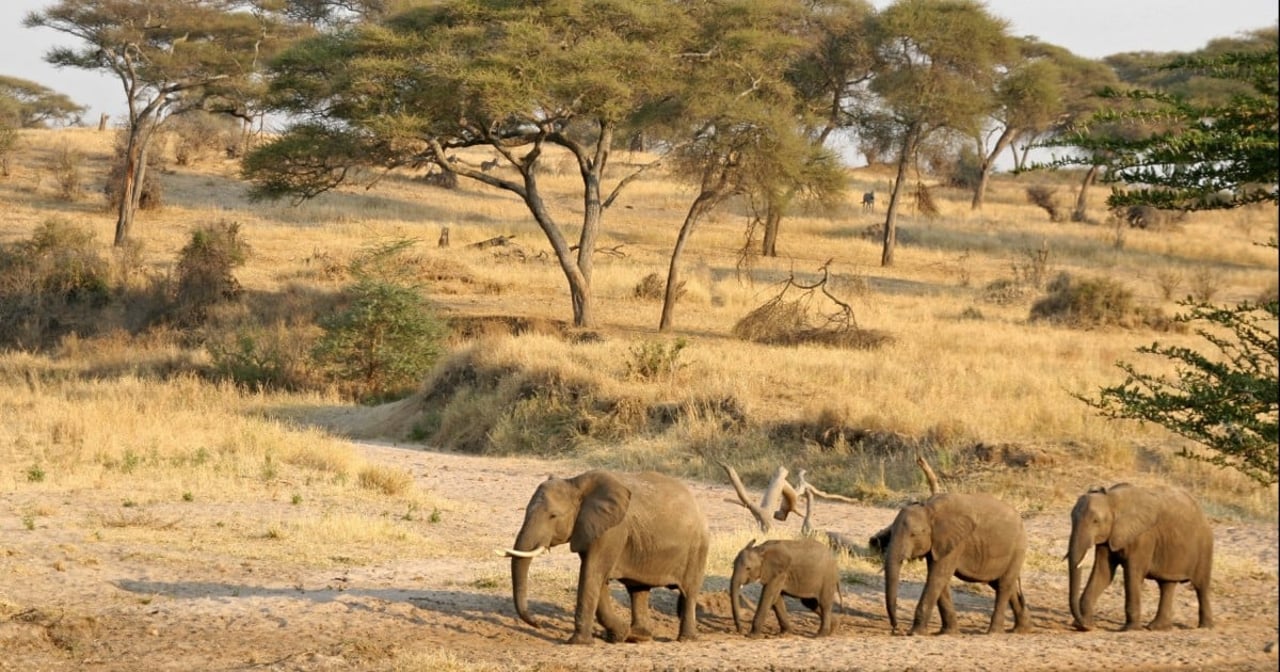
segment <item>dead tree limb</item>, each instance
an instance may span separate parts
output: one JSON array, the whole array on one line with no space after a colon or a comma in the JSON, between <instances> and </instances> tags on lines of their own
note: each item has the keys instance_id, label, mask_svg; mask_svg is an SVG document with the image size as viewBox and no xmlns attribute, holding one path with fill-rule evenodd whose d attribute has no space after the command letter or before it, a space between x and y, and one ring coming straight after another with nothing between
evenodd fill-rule
<instances>
[{"instance_id":1,"label":"dead tree limb","mask_svg":"<svg viewBox=\"0 0 1280 672\"><path fill-rule=\"evenodd\" d=\"M510 235L501 235L466 245L469 248L474 248L481 249L506 245L515 237L515 234Z\"/></svg>"},{"instance_id":2,"label":"dead tree limb","mask_svg":"<svg viewBox=\"0 0 1280 672\"><path fill-rule=\"evenodd\" d=\"M733 467L724 462L717 462L726 472L738 496L738 501L727 500L738 504L748 509L756 520L761 532L768 533L772 526L763 508L751 502L748 496L744 485Z\"/></svg>"},{"instance_id":3,"label":"dead tree limb","mask_svg":"<svg viewBox=\"0 0 1280 672\"><path fill-rule=\"evenodd\" d=\"M930 466L921 454L917 453L916 459L916 463L923 472L929 486L931 496L937 494L942 491L938 478Z\"/></svg>"}]
</instances>

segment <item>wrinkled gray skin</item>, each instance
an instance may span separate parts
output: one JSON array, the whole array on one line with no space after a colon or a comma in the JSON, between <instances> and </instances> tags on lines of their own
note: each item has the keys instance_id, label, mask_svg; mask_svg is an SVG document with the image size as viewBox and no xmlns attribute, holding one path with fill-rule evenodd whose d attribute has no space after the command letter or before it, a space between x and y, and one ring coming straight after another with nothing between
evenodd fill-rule
<instances>
[{"instance_id":1,"label":"wrinkled gray skin","mask_svg":"<svg viewBox=\"0 0 1280 672\"><path fill-rule=\"evenodd\" d=\"M593 621L599 620L610 642L651 640L649 592L654 586L679 590L680 641L696 638L696 601L703 582L710 535L707 522L688 488L678 480L652 472L631 474L592 470L570 479L550 478L540 484L527 505L525 520L516 538L514 551L526 554L566 543L581 559L575 613L575 631L568 643L591 644ZM527 607L527 579L531 558L507 551L512 558L512 584L516 612L526 622L538 628ZM616 613L608 587L609 579L618 579L629 592L632 613L630 624Z\"/></svg>"},{"instance_id":2,"label":"wrinkled gray skin","mask_svg":"<svg viewBox=\"0 0 1280 672\"><path fill-rule=\"evenodd\" d=\"M730 589L733 617L736 631L742 632L739 604L742 586L757 581L762 582L762 591L749 634L752 638L762 636L764 623L770 610L775 614L782 632L786 633L791 631L783 595L799 599L805 606L819 615L820 623L816 636L831 635L833 624L833 606L839 583L836 558L827 545L812 539L796 540L770 540L756 546L754 540L741 550L735 559Z\"/></svg>"},{"instance_id":3,"label":"wrinkled gray skin","mask_svg":"<svg viewBox=\"0 0 1280 672\"><path fill-rule=\"evenodd\" d=\"M940 634L957 632L958 627L949 581L954 576L968 582L986 583L995 589L995 601L988 633L1003 632L1006 608L1013 607L1015 631L1024 632L1032 627L1019 579L1028 543L1021 519L1014 509L994 497L983 494L944 493L902 508L888 530L889 536L884 554L885 601L892 632L898 634L896 607L901 566L904 561L924 557L927 563L927 578L923 593L916 607L910 635L925 634L935 604L939 607L942 623Z\"/></svg>"},{"instance_id":4,"label":"wrinkled gray skin","mask_svg":"<svg viewBox=\"0 0 1280 672\"><path fill-rule=\"evenodd\" d=\"M1196 591L1199 605L1199 627L1207 628L1213 625L1210 601L1213 538L1210 526L1198 504L1184 491L1168 487L1147 488L1122 483L1106 488L1091 490L1079 498L1072 511L1072 530L1068 550L1070 607L1076 629L1089 631L1094 625L1094 606L1098 597L1111 583L1117 567L1124 567L1125 609L1125 630L1141 629L1141 592L1143 579L1154 579L1159 586L1160 598L1156 617L1146 626L1155 631L1172 627L1172 604L1176 584L1188 581ZM1090 548L1094 551L1093 568L1085 588L1080 592L1080 566Z\"/></svg>"}]
</instances>

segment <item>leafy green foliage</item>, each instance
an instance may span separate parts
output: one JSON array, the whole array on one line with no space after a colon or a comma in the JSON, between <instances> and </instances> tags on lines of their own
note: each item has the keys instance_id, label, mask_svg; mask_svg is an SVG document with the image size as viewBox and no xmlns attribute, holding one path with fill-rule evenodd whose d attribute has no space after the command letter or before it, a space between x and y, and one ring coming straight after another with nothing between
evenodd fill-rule
<instances>
[{"instance_id":1,"label":"leafy green foliage","mask_svg":"<svg viewBox=\"0 0 1280 672\"><path fill-rule=\"evenodd\" d=\"M1089 153L1089 158L1067 158L1054 162L1053 166L1106 164L1105 182L1130 184L1128 189L1114 188L1107 202L1113 207L1143 204L1169 209L1192 210L1234 207L1261 202L1280 203L1276 186L1280 168L1280 112L1276 109L1280 90L1280 53L1273 42L1269 50L1227 53L1214 57L1188 57L1175 60L1163 69L1193 72L1208 77L1247 85L1247 90L1221 102L1199 102L1162 91L1105 89L1099 95L1116 106L1100 111L1048 145L1076 147ZM1108 132L1094 132L1099 125L1112 127Z\"/></svg>"},{"instance_id":2,"label":"leafy green foliage","mask_svg":"<svg viewBox=\"0 0 1280 672\"><path fill-rule=\"evenodd\" d=\"M188 242L180 252L177 267L177 284L171 316L179 326L193 326L204 322L211 308L217 304L237 300L243 291L232 270L244 264L250 250L241 236L238 222L220 222L193 230Z\"/></svg>"},{"instance_id":3,"label":"leafy green foliage","mask_svg":"<svg viewBox=\"0 0 1280 672\"><path fill-rule=\"evenodd\" d=\"M1128 376L1122 384L1102 389L1098 399L1079 398L1108 417L1152 421L1209 448L1208 454L1183 449L1182 456L1237 470L1263 485L1277 484L1277 420L1280 413L1280 389L1278 385L1277 302L1271 301L1260 305L1244 303L1229 308L1186 302L1190 312L1175 319L1207 325L1195 331L1218 350L1221 356L1212 358L1186 347L1154 344L1140 348L1139 352L1163 357L1179 364L1175 377L1144 373L1128 362L1117 364Z\"/></svg>"},{"instance_id":4,"label":"leafy green foliage","mask_svg":"<svg viewBox=\"0 0 1280 672\"><path fill-rule=\"evenodd\" d=\"M0 127L35 128L43 127L51 123L66 124L75 124L87 108L74 102L68 97L35 82L15 77L0 75Z\"/></svg>"},{"instance_id":5,"label":"leafy green foliage","mask_svg":"<svg viewBox=\"0 0 1280 672\"><path fill-rule=\"evenodd\" d=\"M678 338L669 342L657 341L645 341L632 346L629 350L629 357L626 368L626 374L628 378L645 381L670 380L687 365L680 360L682 351L689 345L685 339Z\"/></svg>"},{"instance_id":6,"label":"leafy green foliage","mask_svg":"<svg viewBox=\"0 0 1280 672\"><path fill-rule=\"evenodd\" d=\"M320 321L324 333L313 350L313 357L339 387L353 396L368 401L382 400L402 395L412 390L442 353L447 330L446 324L421 295L412 281L396 270L403 267L401 255L413 241L402 241L370 251L353 262L351 271L357 282L345 290L350 300L344 308Z\"/></svg>"}]
</instances>

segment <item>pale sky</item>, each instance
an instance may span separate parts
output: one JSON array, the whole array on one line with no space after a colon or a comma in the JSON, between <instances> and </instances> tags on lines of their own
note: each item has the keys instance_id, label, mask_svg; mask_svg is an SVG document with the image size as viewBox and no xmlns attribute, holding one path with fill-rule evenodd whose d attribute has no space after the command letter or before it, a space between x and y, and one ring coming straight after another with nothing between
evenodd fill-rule
<instances>
[{"instance_id":1,"label":"pale sky","mask_svg":"<svg viewBox=\"0 0 1280 672\"><path fill-rule=\"evenodd\" d=\"M1015 35L1034 35L1042 41L1062 46L1081 56L1096 58L1127 51L1191 51L1214 39L1276 24L1278 14L1275 0L1061 0L987 0L990 13L1010 21L1010 32ZM0 73L35 81L91 107L84 120L95 124L100 112L110 113L116 121L125 108L123 90L117 79L73 69L56 69L42 61L45 53L56 44L75 45L74 41L48 29L27 29L21 24L26 13L54 4L54 0L0 0ZM878 8L890 4L890 0L872 0Z\"/></svg>"}]
</instances>

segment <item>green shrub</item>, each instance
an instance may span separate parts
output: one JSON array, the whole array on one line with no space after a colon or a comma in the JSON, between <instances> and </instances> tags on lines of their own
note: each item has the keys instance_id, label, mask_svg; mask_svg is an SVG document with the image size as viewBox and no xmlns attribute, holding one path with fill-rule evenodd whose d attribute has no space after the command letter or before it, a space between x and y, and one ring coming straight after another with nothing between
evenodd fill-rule
<instances>
[{"instance_id":1,"label":"green shrub","mask_svg":"<svg viewBox=\"0 0 1280 672\"><path fill-rule=\"evenodd\" d=\"M243 265L250 250L240 235L239 224L232 222L222 222L193 230L188 244L180 251L177 266L176 288L171 313L172 320L180 326L195 326L205 321L210 308L219 303L237 300L243 290L231 270Z\"/></svg>"},{"instance_id":2,"label":"green shrub","mask_svg":"<svg viewBox=\"0 0 1280 672\"><path fill-rule=\"evenodd\" d=\"M1094 278L1078 280L1063 272L1048 285L1048 294L1032 305L1030 316L1031 320L1045 320L1077 328L1112 326L1128 328L1145 327L1168 330L1174 327L1173 321L1163 315L1158 309L1136 305L1132 292L1119 282L1108 278Z\"/></svg>"},{"instance_id":3,"label":"green shrub","mask_svg":"<svg viewBox=\"0 0 1280 672\"><path fill-rule=\"evenodd\" d=\"M312 357L319 368L344 394L370 403L397 398L413 391L441 355L448 333L447 324L419 293L414 264L405 256L416 242L409 239L400 239L376 245L354 256L347 269L356 282L344 289L344 299L335 312L319 321L323 333L312 351Z\"/></svg>"},{"instance_id":4,"label":"green shrub","mask_svg":"<svg viewBox=\"0 0 1280 672\"><path fill-rule=\"evenodd\" d=\"M670 342L648 341L632 346L629 350L630 357L626 366L626 374L628 378L644 381L668 380L674 377L685 365L680 359L681 352L688 346L686 339L678 338Z\"/></svg>"},{"instance_id":5,"label":"green shrub","mask_svg":"<svg viewBox=\"0 0 1280 672\"><path fill-rule=\"evenodd\" d=\"M87 228L61 219L51 219L38 226L30 239L0 246L0 346L43 348L53 345L66 334L90 335L102 328L100 310L112 300L109 263L98 252L93 232Z\"/></svg>"},{"instance_id":6,"label":"green shrub","mask_svg":"<svg viewBox=\"0 0 1280 672\"><path fill-rule=\"evenodd\" d=\"M294 347L301 337L297 330L290 330L278 324L275 329L258 327L243 327L221 338L212 338L205 345L211 357L214 374L217 378L230 380L239 385L255 390L273 389L288 390L298 390L306 386L307 376L304 369L305 353L301 353Z\"/></svg>"}]
</instances>

